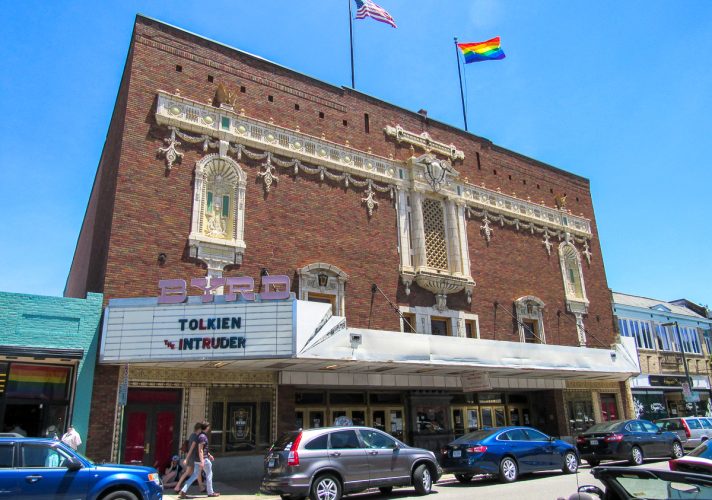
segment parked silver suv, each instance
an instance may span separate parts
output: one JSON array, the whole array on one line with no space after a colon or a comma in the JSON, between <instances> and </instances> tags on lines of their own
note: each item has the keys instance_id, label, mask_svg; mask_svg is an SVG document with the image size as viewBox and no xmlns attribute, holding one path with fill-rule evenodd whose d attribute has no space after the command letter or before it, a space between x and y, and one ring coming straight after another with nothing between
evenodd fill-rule
<instances>
[{"instance_id":1,"label":"parked silver suv","mask_svg":"<svg viewBox=\"0 0 712 500\"><path fill-rule=\"evenodd\" d=\"M377 487L384 494L389 494L394 487L412 485L418 494L423 495L430 493L432 486L443 474L433 453L423 449L411 447L383 432L369 427L330 427L288 432L281 436L268 451L264 463L265 472L260 491L266 494L278 494L283 499L303 499L310 495L313 500L339 500L343 495Z\"/></svg>"},{"instance_id":2,"label":"parked silver suv","mask_svg":"<svg viewBox=\"0 0 712 500\"><path fill-rule=\"evenodd\" d=\"M712 419L703 417L676 417L674 418L667 418L656 420L655 424L664 431L669 431L676 432L681 439L685 449L692 449L697 447L700 443L712 438Z\"/></svg>"}]
</instances>

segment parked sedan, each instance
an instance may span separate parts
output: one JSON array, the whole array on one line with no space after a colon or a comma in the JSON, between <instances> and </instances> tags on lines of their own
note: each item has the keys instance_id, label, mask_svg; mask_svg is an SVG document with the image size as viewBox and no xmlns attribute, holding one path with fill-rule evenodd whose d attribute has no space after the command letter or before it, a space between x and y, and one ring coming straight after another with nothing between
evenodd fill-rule
<instances>
[{"instance_id":1,"label":"parked sedan","mask_svg":"<svg viewBox=\"0 0 712 500\"><path fill-rule=\"evenodd\" d=\"M602 460L627 460L633 465L643 464L644 458L661 457L680 458L683 454L683 447L678 435L672 432L663 431L654 424L646 420L623 420L606 422L594 425L585 432L577 437L577 447L581 458L585 460L593 467L597 466Z\"/></svg>"},{"instance_id":2,"label":"parked sedan","mask_svg":"<svg viewBox=\"0 0 712 500\"><path fill-rule=\"evenodd\" d=\"M455 440L442 449L440 458L444 473L453 473L458 481L465 483L470 481L475 475L496 475L502 482L514 482L520 474L559 469L566 473L574 473L578 469L579 461L576 449L573 445L549 436L537 430L527 427L501 427L472 432Z\"/></svg>"},{"instance_id":3,"label":"parked sedan","mask_svg":"<svg viewBox=\"0 0 712 500\"><path fill-rule=\"evenodd\" d=\"M320 500L338 500L345 494L378 487L382 493L389 494L395 486L413 486L417 494L422 495L430 493L433 483L440 478L442 471L433 453L427 450L411 447L377 429L356 426L352 427L330 427L289 432L281 436L272 446L265 457L264 466L265 471L261 487L262 493L279 495L284 499L303 499L308 496Z\"/></svg>"},{"instance_id":4,"label":"parked sedan","mask_svg":"<svg viewBox=\"0 0 712 500\"><path fill-rule=\"evenodd\" d=\"M712 448L709 444L709 439L694 449L687 455L683 457L675 459L669 461L669 467L671 471L689 472L712 475Z\"/></svg>"},{"instance_id":5,"label":"parked sedan","mask_svg":"<svg viewBox=\"0 0 712 500\"><path fill-rule=\"evenodd\" d=\"M157 470L147 467L111 464L96 465L61 442L50 439L15 437L4 438L0 439L0 498L43 500L41 499L78 498L90 500L160 500L162 496L162 487Z\"/></svg>"}]
</instances>

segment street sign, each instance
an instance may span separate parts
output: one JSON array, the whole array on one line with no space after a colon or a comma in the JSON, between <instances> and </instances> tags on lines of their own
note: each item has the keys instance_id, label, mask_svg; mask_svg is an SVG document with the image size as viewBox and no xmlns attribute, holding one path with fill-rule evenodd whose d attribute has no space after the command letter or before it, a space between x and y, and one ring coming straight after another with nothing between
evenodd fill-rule
<instances>
[{"instance_id":1,"label":"street sign","mask_svg":"<svg viewBox=\"0 0 712 500\"><path fill-rule=\"evenodd\" d=\"M682 388L683 395L687 401L687 398L691 397L692 394L690 386L688 382L684 382L681 384Z\"/></svg>"},{"instance_id":2,"label":"street sign","mask_svg":"<svg viewBox=\"0 0 712 500\"><path fill-rule=\"evenodd\" d=\"M118 404L121 406L125 406L127 403L128 390L129 374L129 365L125 364L122 368L121 377L118 394Z\"/></svg>"}]
</instances>

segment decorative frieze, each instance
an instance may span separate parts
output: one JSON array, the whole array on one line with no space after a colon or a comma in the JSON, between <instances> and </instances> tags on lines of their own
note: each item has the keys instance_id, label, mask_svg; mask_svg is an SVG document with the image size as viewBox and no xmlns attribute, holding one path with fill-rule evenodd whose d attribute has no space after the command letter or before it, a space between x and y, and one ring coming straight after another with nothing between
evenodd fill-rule
<instances>
[{"instance_id":1,"label":"decorative frieze","mask_svg":"<svg viewBox=\"0 0 712 500\"><path fill-rule=\"evenodd\" d=\"M171 167L181 157L176 148L181 144L175 137L190 143L202 143L204 150L218 146L218 139L229 143L231 153L240 150L247 154L247 146L263 152L247 155L255 159L266 159L270 153L272 165L292 169L295 174L301 172L341 182L347 187L351 184L383 192L410 187L432 190L433 187L422 170L414 172L401 162L356 150L351 147L301 133L298 129L291 130L247 117L242 113L216 107L159 91L156 118L157 124L169 127L170 136L165 139L168 146L160 150L166 157L167 167ZM476 215L488 213L491 221L523 228L548 228L551 234L569 233L581 241L592 237L590 220L573 214L564 208L558 209L508 195L458 179L456 174L445 178L438 185L439 194L466 206ZM424 149L461 159L461 153L447 145L422 137L417 140L418 135L394 127L394 132L403 140L420 141ZM264 171L261 176L266 189L274 186L274 170L270 169L270 176ZM280 161L274 154L290 159ZM432 170L436 175L440 170L433 166ZM368 205L368 196L363 200Z\"/></svg>"}]
</instances>

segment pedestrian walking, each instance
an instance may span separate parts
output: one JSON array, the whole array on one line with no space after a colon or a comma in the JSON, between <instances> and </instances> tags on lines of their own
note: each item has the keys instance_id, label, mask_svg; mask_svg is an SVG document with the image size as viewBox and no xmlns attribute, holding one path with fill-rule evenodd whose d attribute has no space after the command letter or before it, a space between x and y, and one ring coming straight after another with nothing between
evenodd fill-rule
<instances>
[{"instance_id":1,"label":"pedestrian walking","mask_svg":"<svg viewBox=\"0 0 712 500\"><path fill-rule=\"evenodd\" d=\"M184 471L174 489L174 491L179 492L187 478L191 476L195 467L195 463L198 461L197 446L197 440L198 436L202 431L203 422L197 422L194 426L194 432L189 437L182 451L186 453L183 463ZM202 474L198 474L198 481L201 492L206 490L203 484Z\"/></svg>"},{"instance_id":2,"label":"pedestrian walking","mask_svg":"<svg viewBox=\"0 0 712 500\"><path fill-rule=\"evenodd\" d=\"M77 450L82 443L81 437L72 424L70 424L66 433L62 436L61 441L66 444L74 450Z\"/></svg>"},{"instance_id":3,"label":"pedestrian walking","mask_svg":"<svg viewBox=\"0 0 712 500\"><path fill-rule=\"evenodd\" d=\"M214 491L212 481L213 478L212 465L214 458L209 451L209 440L210 424L207 422L201 422L201 431L197 438L198 459L195 464L193 472L180 491L179 498L188 498L187 491L191 484L195 481L202 471L205 471L205 482L208 497L215 497L220 496L220 493Z\"/></svg>"}]
</instances>

